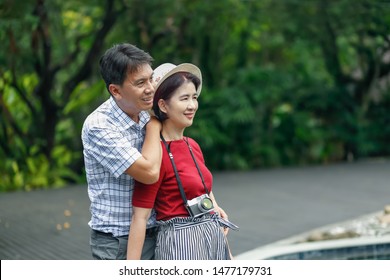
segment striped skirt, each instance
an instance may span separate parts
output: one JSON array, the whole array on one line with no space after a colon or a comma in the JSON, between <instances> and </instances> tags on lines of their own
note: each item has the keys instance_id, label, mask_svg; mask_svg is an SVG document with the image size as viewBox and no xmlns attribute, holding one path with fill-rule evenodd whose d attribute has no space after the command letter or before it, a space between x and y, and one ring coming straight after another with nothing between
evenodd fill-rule
<instances>
[{"instance_id":1,"label":"striped skirt","mask_svg":"<svg viewBox=\"0 0 390 280\"><path fill-rule=\"evenodd\" d=\"M155 254L155 259L166 260L226 260L230 259L229 249L227 240L221 228L220 218L214 214L205 214L204 216L196 218L190 217L177 217L167 221L158 221L159 229L156 245Z\"/></svg>"}]
</instances>

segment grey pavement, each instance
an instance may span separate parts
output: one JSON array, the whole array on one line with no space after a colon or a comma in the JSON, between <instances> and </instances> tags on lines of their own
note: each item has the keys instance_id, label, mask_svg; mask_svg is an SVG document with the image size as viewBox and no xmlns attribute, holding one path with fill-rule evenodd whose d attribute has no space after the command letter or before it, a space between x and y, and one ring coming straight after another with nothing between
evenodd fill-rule
<instances>
[{"instance_id":1,"label":"grey pavement","mask_svg":"<svg viewBox=\"0 0 390 280\"><path fill-rule=\"evenodd\" d=\"M230 220L240 226L239 232L229 231L229 242L234 255L329 224L340 222L382 210L385 205L390 204L390 160L383 159L351 163L335 164L324 166L299 167L261 170L246 172L222 172L214 173L214 193L218 202L229 215ZM89 245L89 203L86 186L71 186L66 188L12 193L0 193L0 259L5 260L72 260L91 260Z\"/></svg>"}]
</instances>

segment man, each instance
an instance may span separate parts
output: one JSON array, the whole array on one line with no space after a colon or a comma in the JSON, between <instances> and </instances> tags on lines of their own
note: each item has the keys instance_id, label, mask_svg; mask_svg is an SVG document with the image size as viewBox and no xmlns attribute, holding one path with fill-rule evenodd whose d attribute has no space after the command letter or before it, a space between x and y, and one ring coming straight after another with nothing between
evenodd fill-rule
<instances>
[{"instance_id":1,"label":"man","mask_svg":"<svg viewBox=\"0 0 390 280\"><path fill-rule=\"evenodd\" d=\"M161 161L160 131L161 125L159 121L149 115L146 111L152 108L154 94L152 62L152 57L147 53L133 45L124 43L112 47L100 58L100 71L110 97L86 118L82 130L82 138L89 197L91 201L91 219L89 223L91 230L90 242L93 259L126 259L127 242L132 213L131 200L135 180L148 184L158 181ZM154 215L148 221L147 233L141 259L153 259L155 243Z\"/></svg>"}]
</instances>

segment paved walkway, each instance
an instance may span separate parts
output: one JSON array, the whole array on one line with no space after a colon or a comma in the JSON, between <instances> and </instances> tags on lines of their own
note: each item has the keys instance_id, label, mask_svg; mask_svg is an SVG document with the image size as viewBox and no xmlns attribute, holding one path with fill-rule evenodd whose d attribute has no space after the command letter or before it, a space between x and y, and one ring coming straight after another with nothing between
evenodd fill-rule
<instances>
[{"instance_id":1,"label":"paved walkway","mask_svg":"<svg viewBox=\"0 0 390 280\"><path fill-rule=\"evenodd\" d=\"M356 163L309 167L275 169L246 172L223 172L214 174L214 193L218 202L228 213L231 220L240 226L240 232L230 231L229 238L232 251L237 254L325 225L340 222L363 215L382 210L385 205L390 203L390 160L377 160ZM21 260L38 259L42 260L53 259L64 259L86 260L91 259L89 247L89 229L87 224L89 219L89 203L86 186L74 186L60 189L35 191L26 193L0 193L0 259L16 259Z\"/></svg>"}]
</instances>

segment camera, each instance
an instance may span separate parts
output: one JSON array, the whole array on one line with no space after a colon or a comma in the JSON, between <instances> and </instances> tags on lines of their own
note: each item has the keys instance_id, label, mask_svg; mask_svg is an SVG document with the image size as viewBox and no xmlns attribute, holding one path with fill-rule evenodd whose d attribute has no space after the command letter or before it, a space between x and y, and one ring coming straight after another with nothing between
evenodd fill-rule
<instances>
[{"instance_id":1,"label":"camera","mask_svg":"<svg viewBox=\"0 0 390 280\"><path fill-rule=\"evenodd\" d=\"M200 196L199 196L187 201L187 205L186 206L188 211L192 217L198 217L206 213L208 213L214 210L214 208L213 203L208 194L204 194Z\"/></svg>"}]
</instances>

